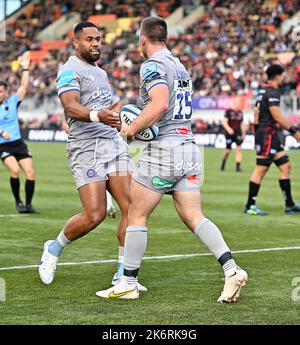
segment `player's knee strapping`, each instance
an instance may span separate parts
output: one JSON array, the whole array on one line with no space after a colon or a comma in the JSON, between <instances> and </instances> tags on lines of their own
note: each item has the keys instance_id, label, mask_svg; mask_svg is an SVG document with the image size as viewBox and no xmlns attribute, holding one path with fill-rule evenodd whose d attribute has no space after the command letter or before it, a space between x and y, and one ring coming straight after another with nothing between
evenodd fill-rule
<instances>
[{"instance_id":1,"label":"player's knee strapping","mask_svg":"<svg viewBox=\"0 0 300 345\"><path fill-rule=\"evenodd\" d=\"M275 166L280 166L285 164L289 162L289 156L287 155L285 155L280 158L276 160L274 160L274 163L277 165Z\"/></svg>"},{"instance_id":2,"label":"player's knee strapping","mask_svg":"<svg viewBox=\"0 0 300 345\"><path fill-rule=\"evenodd\" d=\"M146 250L147 244L147 227L143 226L128 226L126 230L125 244L124 255L124 266L125 270L135 270L139 268L141 264L142 257L143 257Z\"/></svg>"},{"instance_id":3,"label":"player's knee strapping","mask_svg":"<svg viewBox=\"0 0 300 345\"><path fill-rule=\"evenodd\" d=\"M272 159L269 157L265 157L267 158L257 158L256 160L256 164L260 166L263 166L270 167L270 166L272 163Z\"/></svg>"},{"instance_id":4,"label":"player's knee strapping","mask_svg":"<svg viewBox=\"0 0 300 345\"><path fill-rule=\"evenodd\" d=\"M232 150L232 140L226 140L226 149L228 150Z\"/></svg>"}]
</instances>

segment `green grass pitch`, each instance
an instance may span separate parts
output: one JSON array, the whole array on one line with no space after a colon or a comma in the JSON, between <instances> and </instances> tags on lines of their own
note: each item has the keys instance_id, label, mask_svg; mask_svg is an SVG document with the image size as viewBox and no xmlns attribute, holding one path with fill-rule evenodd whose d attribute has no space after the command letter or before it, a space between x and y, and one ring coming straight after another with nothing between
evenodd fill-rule
<instances>
[{"instance_id":1,"label":"green grass pitch","mask_svg":"<svg viewBox=\"0 0 300 345\"><path fill-rule=\"evenodd\" d=\"M29 148L33 153L37 176L36 194L33 205L41 211L40 215L9 217L16 213L8 182L9 176L4 166L0 167L0 281L6 285L6 301L0 301L0 324L153 324L157 325L164 324L198 325L205 324L300 324L300 302L291 296L300 297L292 283L293 279L300 276L299 264L300 250L289 250L237 253L234 259L249 272L249 283L242 291L240 301L231 305L221 305L216 302L223 287L222 271L213 256L184 257L144 260L140 274L140 281L149 288L149 293L140 293L140 299L132 301L113 301L101 300L94 295L97 290L108 288L117 263L80 264L72 266L59 266L54 283L47 287L39 281L37 268L1 270L5 267L35 265L39 263L42 246L45 240L55 238L67 219L80 210L80 201L67 163L64 144L29 143ZM272 167L261 188L258 203L261 208L269 211L270 215L266 217L247 217L242 213L248 191L248 180L255 163L254 151L244 152L243 173L235 173L233 156L229 159L226 172L220 173L221 150L205 149L205 177L202 192L203 207L205 214L219 226L232 251L256 249L300 246L300 215L286 216L283 211L283 200L277 179L278 175L276 167ZM147 257L186 254L207 253L207 249L183 225L176 214L170 196L165 196L150 218ZM98 261L117 258L116 219L107 219L104 223L85 237L73 243L63 253L60 262L75 262ZM300 202L300 151L289 152L293 166L292 183L294 198ZM22 194L24 187L24 177L22 176Z\"/></svg>"}]
</instances>

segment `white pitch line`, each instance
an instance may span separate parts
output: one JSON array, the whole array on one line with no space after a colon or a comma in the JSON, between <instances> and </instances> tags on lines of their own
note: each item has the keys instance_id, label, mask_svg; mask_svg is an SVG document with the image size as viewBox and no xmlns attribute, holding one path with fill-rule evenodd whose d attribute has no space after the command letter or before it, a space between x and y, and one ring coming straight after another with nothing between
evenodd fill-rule
<instances>
[{"instance_id":1,"label":"white pitch line","mask_svg":"<svg viewBox=\"0 0 300 345\"><path fill-rule=\"evenodd\" d=\"M166 260L171 259L195 257L212 256L212 253L196 253L194 254L180 254L174 255L158 256L144 257L143 260ZM250 249L246 250L232 251L233 254L240 254L255 253L264 252L279 251L296 250L300 250L300 246L296 246L292 247L278 247L272 248ZM90 261L76 262L72 262L58 263L59 266L73 266L93 264L115 263L119 261L116 259L107 259L105 260ZM23 266L0 267L0 271L11 270L21 269L34 268L38 268L40 265L27 265Z\"/></svg>"},{"instance_id":2,"label":"white pitch line","mask_svg":"<svg viewBox=\"0 0 300 345\"><path fill-rule=\"evenodd\" d=\"M30 215L28 214L0 214L0 218L13 217L25 217Z\"/></svg>"}]
</instances>

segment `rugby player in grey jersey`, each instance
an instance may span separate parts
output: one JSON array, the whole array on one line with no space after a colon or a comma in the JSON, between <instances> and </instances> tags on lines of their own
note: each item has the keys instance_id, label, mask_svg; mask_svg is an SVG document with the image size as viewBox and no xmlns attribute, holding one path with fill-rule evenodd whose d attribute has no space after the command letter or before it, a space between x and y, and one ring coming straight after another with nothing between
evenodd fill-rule
<instances>
[{"instance_id":1,"label":"rugby player in grey jersey","mask_svg":"<svg viewBox=\"0 0 300 345\"><path fill-rule=\"evenodd\" d=\"M167 32L166 22L158 17L150 17L143 20L141 25L139 42L146 60L141 67L141 75L140 97L143 110L137 119L129 126L122 125L121 134L131 139L139 131L157 123L159 128L159 135L145 149L134 173L130 189L130 203L125 241L124 275L114 287L95 293L99 297L115 299L135 299L139 297L139 292L137 286L137 279L141 261L147 247L147 222L150 215L160 201L163 195L167 193L172 195L175 207L180 217L187 227L205 244L222 266L225 277L225 286L217 302L224 303L232 303L238 299L241 287L245 285L247 280L247 273L236 265L235 261L217 226L203 215L201 208L199 174L200 176L200 152L195 143L191 130L192 100L192 85L190 76L179 60L166 48Z\"/></svg>"},{"instance_id":2,"label":"rugby player in grey jersey","mask_svg":"<svg viewBox=\"0 0 300 345\"><path fill-rule=\"evenodd\" d=\"M101 44L100 34L96 26L89 22L81 22L75 27L74 32L73 44L76 52L75 56L71 56L59 71L57 78L57 90L64 109L69 130L68 143L67 148L69 165L76 182L82 204L82 211L69 219L55 240L49 240L45 242L39 268L40 279L46 284L51 284L54 278L58 260L65 246L83 236L103 222L106 215L106 189L110 192L117 202L121 211L121 220L118 228L119 250L119 261L118 270L113 279L112 284L117 283L123 274L124 242L129 202L129 188L131 177L132 163L128 155L127 144L122 140L117 131L120 127L120 122L117 110L119 99L112 91L106 72L96 65L96 61L100 58ZM147 291L144 287L140 285L140 291Z\"/></svg>"}]
</instances>

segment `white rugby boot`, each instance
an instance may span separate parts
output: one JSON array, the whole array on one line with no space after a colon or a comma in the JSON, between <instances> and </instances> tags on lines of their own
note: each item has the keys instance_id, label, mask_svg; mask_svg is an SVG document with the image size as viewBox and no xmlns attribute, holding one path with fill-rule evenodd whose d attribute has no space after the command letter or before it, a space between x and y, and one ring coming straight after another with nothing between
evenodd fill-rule
<instances>
[{"instance_id":1,"label":"white rugby boot","mask_svg":"<svg viewBox=\"0 0 300 345\"><path fill-rule=\"evenodd\" d=\"M248 278L247 272L237 266L236 265L236 270L234 274L232 276L228 277L225 278L225 282L223 290L218 300L219 303L234 303L240 296L240 292L241 288L245 286L247 282Z\"/></svg>"},{"instance_id":2,"label":"white rugby boot","mask_svg":"<svg viewBox=\"0 0 300 345\"><path fill-rule=\"evenodd\" d=\"M96 292L96 296L108 299L135 299L139 298L139 291L137 285L138 284L128 284L125 279L124 277L121 277L118 283L114 286L106 290L98 291Z\"/></svg>"},{"instance_id":3,"label":"white rugby boot","mask_svg":"<svg viewBox=\"0 0 300 345\"><path fill-rule=\"evenodd\" d=\"M49 253L48 249L49 245L53 243L55 241L51 240L49 240L44 243L43 251L40 262L39 267L39 274L40 278L43 283L48 285L52 283L55 276L55 273L57 264L59 257L57 257Z\"/></svg>"}]
</instances>

